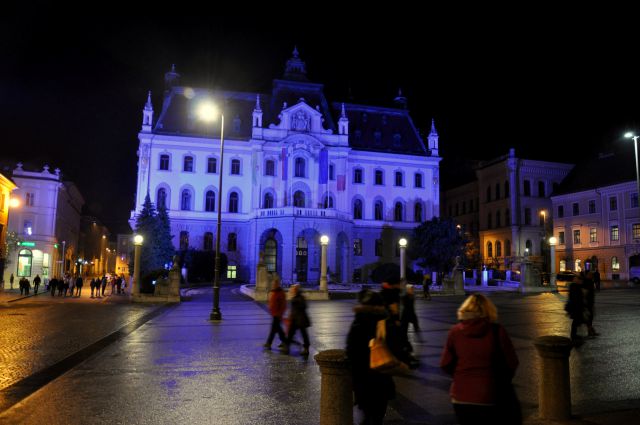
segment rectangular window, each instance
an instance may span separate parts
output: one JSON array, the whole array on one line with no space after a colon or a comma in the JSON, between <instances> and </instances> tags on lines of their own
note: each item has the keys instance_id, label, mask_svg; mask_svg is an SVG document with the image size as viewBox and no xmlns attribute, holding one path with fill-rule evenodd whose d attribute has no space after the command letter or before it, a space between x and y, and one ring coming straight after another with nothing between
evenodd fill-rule
<instances>
[{"instance_id":1,"label":"rectangular window","mask_svg":"<svg viewBox=\"0 0 640 425\"><path fill-rule=\"evenodd\" d=\"M529 208L525 208L524 211L524 224L527 225L531 225L532 218L531 213L531 209Z\"/></svg>"},{"instance_id":2,"label":"rectangular window","mask_svg":"<svg viewBox=\"0 0 640 425\"><path fill-rule=\"evenodd\" d=\"M638 207L638 193L632 193L630 197L630 206L631 208L635 208Z\"/></svg>"},{"instance_id":3,"label":"rectangular window","mask_svg":"<svg viewBox=\"0 0 640 425\"><path fill-rule=\"evenodd\" d=\"M422 188L423 186L422 174L416 173L414 177L415 187L418 188Z\"/></svg>"},{"instance_id":4,"label":"rectangular window","mask_svg":"<svg viewBox=\"0 0 640 425\"><path fill-rule=\"evenodd\" d=\"M335 168L333 164L329 165L329 180L333 181L334 179L335 181Z\"/></svg>"},{"instance_id":5,"label":"rectangular window","mask_svg":"<svg viewBox=\"0 0 640 425\"><path fill-rule=\"evenodd\" d=\"M212 174L217 173L217 158L208 158L207 163L207 173L211 173Z\"/></svg>"},{"instance_id":6,"label":"rectangular window","mask_svg":"<svg viewBox=\"0 0 640 425\"><path fill-rule=\"evenodd\" d=\"M227 279L236 279L237 277L237 266L235 265L228 265L227 268Z\"/></svg>"},{"instance_id":7,"label":"rectangular window","mask_svg":"<svg viewBox=\"0 0 640 425\"><path fill-rule=\"evenodd\" d=\"M29 236L33 234L33 225L31 220L26 220L24 221L23 230L23 234L25 235L29 235Z\"/></svg>"},{"instance_id":8,"label":"rectangular window","mask_svg":"<svg viewBox=\"0 0 640 425\"><path fill-rule=\"evenodd\" d=\"M580 214L579 209L579 203L573 203L572 206L572 212L573 216L578 216Z\"/></svg>"},{"instance_id":9,"label":"rectangular window","mask_svg":"<svg viewBox=\"0 0 640 425\"><path fill-rule=\"evenodd\" d=\"M557 217L559 218L563 218L564 216L564 207L561 205L557 207Z\"/></svg>"},{"instance_id":10,"label":"rectangular window","mask_svg":"<svg viewBox=\"0 0 640 425\"><path fill-rule=\"evenodd\" d=\"M266 162L265 169L265 175L270 176L275 176L275 161L271 160L267 160Z\"/></svg>"},{"instance_id":11,"label":"rectangular window","mask_svg":"<svg viewBox=\"0 0 640 425\"><path fill-rule=\"evenodd\" d=\"M591 227L590 230L590 242L592 243L596 243L597 241L597 230L595 227Z\"/></svg>"},{"instance_id":12,"label":"rectangular window","mask_svg":"<svg viewBox=\"0 0 640 425\"><path fill-rule=\"evenodd\" d=\"M617 197L614 196L609 198L609 203L610 211L617 211Z\"/></svg>"},{"instance_id":13,"label":"rectangular window","mask_svg":"<svg viewBox=\"0 0 640 425\"><path fill-rule=\"evenodd\" d=\"M596 201L594 200L589 200L588 206L589 214L593 214L596 213Z\"/></svg>"},{"instance_id":14,"label":"rectangular window","mask_svg":"<svg viewBox=\"0 0 640 425\"><path fill-rule=\"evenodd\" d=\"M229 233L228 235L227 250L231 252L233 252L237 250L237 237L236 233Z\"/></svg>"},{"instance_id":15,"label":"rectangular window","mask_svg":"<svg viewBox=\"0 0 640 425\"><path fill-rule=\"evenodd\" d=\"M353 246L353 250L354 256L362 256L362 239L354 239Z\"/></svg>"},{"instance_id":16,"label":"rectangular window","mask_svg":"<svg viewBox=\"0 0 640 425\"><path fill-rule=\"evenodd\" d=\"M231 162L231 174L234 175L240 175L240 160L236 159L233 159Z\"/></svg>"},{"instance_id":17,"label":"rectangular window","mask_svg":"<svg viewBox=\"0 0 640 425\"><path fill-rule=\"evenodd\" d=\"M375 185L383 185L383 172L380 170L376 170L375 173Z\"/></svg>"},{"instance_id":18,"label":"rectangular window","mask_svg":"<svg viewBox=\"0 0 640 425\"><path fill-rule=\"evenodd\" d=\"M395 186L403 186L403 174L400 172L396 172L395 175Z\"/></svg>"},{"instance_id":19,"label":"rectangular window","mask_svg":"<svg viewBox=\"0 0 640 425\"><path fill-rule=\"evenodd\" d=\"M362 174L362 169L355 169L354 172L354 180L353 178L354 183L363 183Z\"/></svg>"},{"instance_id":20,"label":"rectangular window","mask_svg":"<svg viewBox=\"0 0 640 425\"><path fill-rule=\"evenodd\" d=\"M180 250L187 250L189 246L189 233L186 231L181 231L180 234L180 240L179 238L180 244Z\"/></svg>"},{"instance_id":21,"label":"rectangular window","mask_svg":"<svg viewBox=\"0 0 640 425\"><path fill-rule=\"evenodd\" d=\"M560 245L564 245L565 243L565 233L566 232L562 231L558 233L558 242Z\"/></svg>"},{"instance_id":22,"label":"rectangular window","mask_svg":"<svg viewBox=\"0 0 640 425\"><path fill-rule=\"evenodd\" d=\"M193 172L193 166L194 160L193 162L193 157L189 156L186 156L184 159L183 170L185 172Z\"/></svg>"},{"instance_id":23,"label":"rectangular window","mask_svg":"<svg viewBox=\"0 0 640 425\"><path fill-rule=\"evenodd\" d=\"M616 225L610 227L611 242L612 241L619 241L619 227Z\"/></svg>"},{"instance_id":24,"label":"rectangular window","mask_svg":"<svg viewBox=\"0 0 640 425\"><path fill-rule=\"evenodd\" d=\"M159 169L162 170L169 170L169 155L161 155L160 158L160 164Z\"/></svg>"},{"instance_id":25,"label":"rectangular window","mask_svg":"<svg viewBox=\"0 0 640 425\"><path fill-rule=\"evenodd\" d=\"M35 193L26 193L25 205L28 206L34 206Z\"/></svg>"},{"instance_id":26,"label":"rectangular window","mask_svg":"<svg viewBox=\"0 0 640 425\"><path fill-rule=\"evenodd\" d=\"M578 245L581 243L580 240L580 230L574 230L573 233L573 243Z\"/></svg>"},{"instance_id":27,"label":"rectangular window","mask_svg":"<svg viewBox=\"0 0 640 425\"><path fill-rule=\"evenodd\" d=\"M545 184L543 181L539 181L538 184L538 195L539 197L544 198L545 196Z\"/></svg>"},{"instance_id":28,"label":"rectangular window","mask_svg":"<svg viewBox=\"0 0 640 425\"><path fill-rule=\"evenodd\" d=\"M633 239L640 239L640 223L635 223L632 225L632 229Z\"/></svg>"},{"instance_id":29,"label":"rectangular window","mask_svg":"<svg viewBox=\"0 0 640 425\"><path fill-rule=\"evenodd\" d=\"M528 180L524 180L523 185L523 192L524 196L531 196L531 182Z\"/></svg>"},{"instance_id":30,"label":"rectangular window","mask_svg":"<svg viewBox=\"0 0 640 425\"><path fill-rule=\"evenodd\" d=\"M382 239L376 239L375 244L375 250L374 255L377 256L382 256L382 249L383 247L382 243Z\"/></svg>"}]
</instances>

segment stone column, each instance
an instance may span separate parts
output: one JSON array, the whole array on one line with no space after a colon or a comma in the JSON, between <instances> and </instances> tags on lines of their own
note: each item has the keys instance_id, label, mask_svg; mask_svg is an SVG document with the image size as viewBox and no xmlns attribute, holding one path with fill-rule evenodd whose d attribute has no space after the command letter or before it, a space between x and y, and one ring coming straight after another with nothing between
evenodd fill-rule
<instances>
[{"instance_id":1,"label":"stone column","mask_svg":"<svg viewBox=\"0 0 640 425\"><path fill-rule=\"evenodd\" d=\"M569 364L569 357L572 346L571 339L554 335L535 338L534 345L540 357L541 367L538 393L539 403L539 415L541 419L558 420L568 420L571 415L571 398Z\"/></svg>"},{"instance_id":2,"label":"stone column","mask_svg":"<svg viewBox=\"0 0 640 425\"><path fill-rule=\"evenodd\" d=\"M140 265L141 247L141 243L134 243L134 275L132 291L132 296L136 296L140 294L140 288L141 284L140 279Z\"/></svg>"},{"instance_id":3,"label":"stone column","mask_svg":"<svg viewBox=\"0 0 640 425\"><path fill-rule=\"evenodd\" d=\"M353 425L353 402L351 372L349 366L345 350L337 349L334 349L321 352L314 357L320 368L321 376L321 390L320 425Z\"/></svg>"}]
</instances>

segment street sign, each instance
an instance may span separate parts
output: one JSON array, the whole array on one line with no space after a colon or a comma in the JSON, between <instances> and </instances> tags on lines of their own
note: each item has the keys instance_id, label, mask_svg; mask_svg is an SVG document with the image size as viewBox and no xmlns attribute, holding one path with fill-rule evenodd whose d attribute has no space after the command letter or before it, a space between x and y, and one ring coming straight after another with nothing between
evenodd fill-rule
<instances>
[{"instance_id":1,"label":"street sign","mask_svg":"<svg viewBox=\"0 0 640 425\"><path fill-rule=\"evenodd\" d=\"M35 247L36 245L36 243L35 242L21 241L23 242L18 242L18 246L27 247Z\"/></svg>"}]
</instances>

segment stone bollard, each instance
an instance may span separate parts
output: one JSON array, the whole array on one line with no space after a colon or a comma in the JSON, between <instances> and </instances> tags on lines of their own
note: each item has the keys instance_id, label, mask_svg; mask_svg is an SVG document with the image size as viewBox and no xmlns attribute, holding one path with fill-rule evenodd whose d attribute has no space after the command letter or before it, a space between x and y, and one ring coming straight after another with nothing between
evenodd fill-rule
<instances>
[{"instance_id":1,"label":"stone bollard","mask_svg":"<svg viewBox=\"0 0 640 425\"><path fill-rule=\"evenodd\" d=\"M346 351L341 349L324 350L314 357L320 368L321 376L321 395L320 418L320 425L353 425L353 401L351 373L346 355Z\"/></svg>"},{"instance_id":2,"label":"stone bollard","mask_svg":"<svg viewBox=\"0 0 640 425\"><path fill-rule=\"evenodd\" d=\"M541 419L560 420L566 420L571 418L571 395L570 386L569 359L572 343L569 338L558 336L543 336L535 339L534 344L541 360L540 379L538 394L539 402L539 415Z\"/></svg>"}]
</instances>

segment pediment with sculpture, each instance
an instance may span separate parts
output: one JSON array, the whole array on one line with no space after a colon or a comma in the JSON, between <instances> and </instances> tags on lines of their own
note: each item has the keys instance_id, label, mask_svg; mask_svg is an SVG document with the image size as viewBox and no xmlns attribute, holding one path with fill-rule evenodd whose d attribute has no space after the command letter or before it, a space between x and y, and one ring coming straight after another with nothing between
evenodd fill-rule
<instances>
[{"instance_id":1,"label":"pediment with sculpture","mask_svg":"<svg viewBox=\"0 0 640 425\"><path fill-rule=\"evenodd\" d=\"M277 124L270 124L269 129L278 129L304 133L310 133L331 134L334 132L330 129L325 129L323 126L324 118L321 112L307 104L304 98L300 98L297 104L289 107L285 103L281 112L278 117L281 121Z\"/></svg>"}]
</instances>

